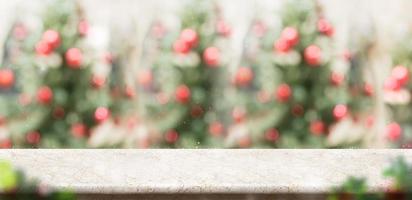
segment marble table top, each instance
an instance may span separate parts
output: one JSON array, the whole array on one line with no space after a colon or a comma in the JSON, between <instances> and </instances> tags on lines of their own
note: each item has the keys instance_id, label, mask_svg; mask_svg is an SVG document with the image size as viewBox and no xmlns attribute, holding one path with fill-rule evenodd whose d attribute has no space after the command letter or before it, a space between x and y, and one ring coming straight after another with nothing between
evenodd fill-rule
<instances>
[{"instance_id":1,"label":"marble table top","mask_svg":"<svg viewBox=\"0 0 412 200\"><path fill-rule=\"evenodd\" d=\"M47 149L34 150L12 149L14 150L0 150L0 159L8 160L21 169L30 177L35 177L43 183L58 188L68 188L79 193L186 193L259 193L263 194L278 193L317 192L329 192L333 186L340 185L347 177L353 175L367 178L372 190L378 190L385 187L385 182L382 177L382 172L392 159L402 154L410 163L412 159L412 150L385 150L381 149L357 150L353 149L341 150L260 150L188 149L175 150L171 149L131 150L92 149L84 150Z\"/></svg>"}]
</instances>

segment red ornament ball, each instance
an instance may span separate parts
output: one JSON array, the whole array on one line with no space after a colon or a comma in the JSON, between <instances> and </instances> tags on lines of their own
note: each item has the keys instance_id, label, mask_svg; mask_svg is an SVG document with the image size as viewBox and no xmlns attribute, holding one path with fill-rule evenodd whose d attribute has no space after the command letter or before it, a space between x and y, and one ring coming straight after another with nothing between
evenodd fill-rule
<instances>
[{"instance_id":1,"label":"red ornament ball","mask_svg":"<svg viewBox=\"0 0 412 200\"><path fill-rule=\"evenodd\" d=\"M89 29L89 25L87 21L85 20L83 20L79 22L78 27L78 31L81 36L84 36L88 34Z\"/></svg>"},{"instance_id":2,"label":"red ornament ball","mask_svg":"<svg viewBox=\"0 0 412 200\"><path fill-rule=\"evenodd\" d=\"M290 46L287 41L288 40L286 40L282 38L278 39L274 44L274 48L275 52L281 53L285 53L289 52L291 47Z\"/></svg>"},{"instance_id":3,"label":"red ornament ball","mask_svg":"<svg viewBox=\"0 0 412 200\"><path fill-rule=\"evenodd\" d=\"M140 71L138 75L138 83L143 86L146 87L147 87L152 83L153 77L152 71L150 69L146 69L141 71Z\"/></svg>"},{"instance_id":4,"label":"red ornament ball","mask_svg":"<svg viewBox=\"0 0 412 200\"><path fill-rule=\"evenodd\" d=\"M0 149L7 149L12 148L12 141L9 139L8 138L0 140Z\"/></svg>"},{"instance_id":5,"label":"red ornament ball","mask_svg":"<svg viewBox=\"0 0 412 200\"><path fill-rule=\"evenodd\" d=\"M99 89L103 87L106 81L106 78L103 76L97 75L93 75L92 77L91 84L95 89Z\"/></svg>"},{"instance_id":6,"label":"red ornament ball","mask_svg":"<svg viewBox=\"0 0 412 200\"><path fill-rule=\"evenodd\" d=\"M52 49L53 49L57 48L60 44L61 40L60 35L57 31L49 29L43 33L42 40L43 41Z\"/></svg>"},{"instance_id":7,"label":"red ornament ball","mask_svg":"<svg viewBox=\"0 0 412 200\"><path fill-rule=\"evenodd\" d=\"M305 48L304 52L304 56L305 62L309 65L314 67L318 66L321 62L322 52L320 48L318 46L314 45L311 45L306 48Z\"/></svg>"},{"instance_id":8,"label":"red ornament ball","mask_svg":"<svg viewBox=\"0 0 412 200\"><path fill-rule=\"evenodd\" d=\"M384 85L384 89L386 90L395 91L401 89L402 86L401 85L397 79L391 76L392 77L389 77L385 80Z\"/></svg>"},{"instance_id":9,"label":"red ornament ball","mask_svg":"<svg viewBox=\"0 0 412 200\"><path fill-rule=\"evenodd\" d=\"M265 132L265 139L270 142L276 142L278 139L280 134L279 133L277 129L273 128L269 129Z\"/></svg>"},{"instance_id":10,"label":"red ornament ball","mask_svg":"<svg viewBox=\"0 0 412 200\"><path fill-rule=\"evenodd\" d=\"M97 123L101 123L105 121L109 118L110 114L110 112L108 108L104 107L99 107L95 110L94 117L94 118Z\"/></svg>"},{"instance_id":11,"label":"red ornament ball","mask_svg":"<svg viewBox=\"0 0 412 200\"><path fill-rule=\"evenodd\" d=\"M77 69L81 67L83 60L83 55L80 49L76 48L69 48L65 54L65 56L66 62L69 67L73 69Z\"/></svg>"},{"instance_id":12,"label":"red ornament ball","mask_svg":"<svg viewBox=\"0 0 412 200\"><path fill-rule=\"evenodd\" d=\"M330 77L330 81L332 85L337 86L338 86L342 85L343 81L344 83L345 77L343 74L336 72L332 72Z\"/></svg>"},{"instance_id":13,"label":"red ornament ball","mask_svg":"<svg viewBox=\"0 0 412 200\"><path fill-rule=\"evenodd\" d=\"M319 120L315 120L317 121L312 121L310 124L310 132L314 135L318 136L324 134L326 130L326 126L324 122Z\"/></svg>"},{"instance_id":14,"label":"red ornament ball","mask_svg":"<svg viewBox=\"0 0 412 200\"><path fill-rule=\"evenodd\" d=\"M190 99L191 95L191 92L189 88L185 85L180 85L176 90L175 95L176 101L183 104L187 103Z\"/></svg>"},{"instance_id":15,"label":"red ornament ball","mask_svg":"<svg viewBox=\"0 0 412 200\"><path fill-rule=\"evenodd\" d=\"M284 103L282 102L287 102L291 96L292 92L292 90L288 84L282 83L284 84L279 85L276 91L276 98L278 101Z\"/></svg>"},{"instance_id":16,"label":"red ornament ball","mask_svg":"<svg viewBox=\"0 0 412 200\"><path fill-rule=\"evenodd\" d=\"M34 132L30 132L26 134L26 142L33 145L36 145L40 143L41 137L40 133L36 131L32 131Z\"/></svg>"},{"instance_id":17,"label":"red ornament ball","mask_svg":"<svg viewBox=\"0 0 412 200\"><path fill-rule=\"evenodd\" d=\"M399 65L392 69L391 76L397 81L400 86L403 86L407 84L409 79L410 73L409 75L409 70L405 67L401 65Z\"/></svg>"},{"instance_id":18,"label":"red ornament ball","mask_svg":"<svg viewBox=\"0 0 412 200\"><path fill-rule=\"evenodd\" d=\"M37 55L46 56L52 53L53 49L51 48L47 42L43 41L39 41L36 45L35 47L35 51Z\"/></svg>"},{"instance_id":19,"label":"red ornament ball","mask_svg":"<svg viewBox=\"0 0 412 200\"><path fill-rule=\"evenodd\" d=\"M223 36L225 37L229 37L231 33L231 31L232 31L230 26L223 20L219 20L217 23L216 28L218 33Z\"/></svg>"},{"instance_id":20,"label":"red ornament ball","mask_svg":"<svg viewBox=\"0 0 412 200\"><path fill-rule=\"evenodd\" d=\"M321 18L323 19L319 19L317 23L318 31L323 34L330 37L333 36L334 32L334 28L333 27L330 23L330 22L325 19Z\"/></svg>"},{"instance_id":21,"label":"red ornament ball","mask_svg":"<svg viewBox=\"0 0 412 200\"><path fill-rule=\"evenodd\" d=\"M232 116L233 120L237 123L243 122L244 121L246 116L246 112L244 108L240 107L235 107L232 112Z\"/></svg>"},{"instance_id":22,"label":"red ornament ball","mask_svg":"<svg viewBox=\"0 0 412 200\"><path fill-rule=\"evenodd\" d=\"M239 86L248 86L251 82L253 79L253 71L248 67L239 67L237 71L235 77L235 83Z\"/></svg>"},{"instance_id":23,"label":"red ornament ball","mask_svg":"<svg viewBox=\"0 0 412 200\"><path fill-rule=\"evenodd\" d=\"M0 88L3 89L7 89L11 87L14 84L15 78L13 71L10 69L0 69Z\"/></svg>"},{"instance_id":24,"label":"red ornament ball","mask_svg":"<svg viewBox=\"0 0 412 200\"><path fill-rule=\"evenodd\" d=\"M402 129L400 125L398 123L394 122L387 125L386 130L386 135L389 140L393 142L399 140L402 134Z\"/></svg>"},{"instance_id":25,"label":"red ornament ball","mask_svg":"<svg viewBox=\"0 0 412 200\"><path fill-rule=\"evenodd\" d=\"M65 113L65 111L63 107L59 106L57 106L53 111L53 117L56 119L60 119L64 117Z\"/></svg>"},{"instance_id":26,"label":"red ornament ball","mask_svg":"<svg viewBox=\"0 0 412 200\"><path fill-rule=\"evenodd\" d=\"M292 47L299 43L299 34L296 28L292 27L287 27L282 31L281 36L281 38L285 39L290 48L291 47Z\"/></svg>"},{"instance_id":27,"label":"red ornament ball","mask_svg":"<svg viewBox=\"0 0 412 200\"><path fill-rule=\"evenodd\" d=\"M180 39L176 40L173 44L173 49L175 53L181 54L185 54L189 53L191 48L190 47L186 42Z\"/></svg>"},{"instance_id":28,"label":"red ornament ball","mask_svg":"<svg viewBox=\"0 0 412 200\"><path fill-rule=\"evenodd\" d=\"M223 132L224 128L223 124L217 121L213 122L209 125L209 126L208 130L211 135L216 137L221 135Z\"/></svg>"},{"instance_id":29,"label":"red ornament ball","mask_svg":"<svg viewBox=\"0 0 412 200\"><path fill-rule=\"evenodd\" d=\"M348 109L346 105L342 104L340 104L336 105L333 109L333 115L336 120L339 120L344 118L348 113Z\"/></svg>"},{"instance_id":30,"label":"red ornament ball","mask_svg":"<svg viewBox=\"0 0 412 200\"><path fill-rule=\"evenodd\" d=\"M217 67L219 64L220 56L220 52L218 48L214 47L210 47L206 48L203 54L203 58L206 64L211 67Z\"/></svg>"},{"instance_id":31,"label":"red ornament ball","mask_svg":"<svg viewBox=\"0 0 412 200\"><path fill-rule=\"evenodd\" d=\"M85 124L81 123L76 123L71 126L71 132L72 136L74 136L76 138L82 138L86 136L87 132L87 126Z\"/></svg>"},{"instance_id":32,"label":"red ornament ball","mask_svg":"<svg viewBox=\"0 0 412 200\"><path fill-rule=\"evenodd\" d=\"M41 104L46 105L50 104L53 99L53 91L47 86L43 86L39 88L37 92L37 101Z\"/></svg>"},{"instance_id":33,"label":"red ornament ball","mask_svg":"<svg viewBox=\"0 0 412 200\"><path fill-rule=\"evenodd\" d=\"M363 89L365 95L368 96L373 96L374 92L374 89L372 85L368 83L365 83Z\"/></svg>"},{"instance_id":34,"label":"red ornament ball","mask_svg":"<svg viewBox=\"0 0 412 200\"><path fill-rule=\"evenodd\" d=\"M192 48L196 46L198 42L198 35L196 31L192 29L188 28L182 31L179 38L181 40L188 45L189 48Z\"/></svg>"},{"instance_id":35,"label":"red ornament ball","mask_svg":"<svg viewBox=\"0 0 412 200\"><path fill-rule=\"evenodd\" d=\"M167 143L172 144L176 143L179 138L179 136L178 132L177 132L174 130L169 130L171 131L166 132L165 136L164 134L165 140Z\"/></svg>"}]
</instances>

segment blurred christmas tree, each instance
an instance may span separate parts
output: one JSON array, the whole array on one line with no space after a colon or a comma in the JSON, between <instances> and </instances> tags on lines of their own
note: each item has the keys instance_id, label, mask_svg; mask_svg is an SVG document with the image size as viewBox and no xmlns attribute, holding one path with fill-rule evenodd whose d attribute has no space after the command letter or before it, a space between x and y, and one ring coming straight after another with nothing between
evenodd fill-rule
<instances>
[{"instance_id":1,"label":"blurred christmas tree","mask_svg":"<svg viewBox=\"0 0 412 200\"><path fill-rule=\"evenodd\" d=\"M325 139L335 124L340 121L357 115L366 106L364 99L372 94L372 88L364 83L362 73L358 74L352 71L362 72L361 68L348 57L344 58L337 54L333 39L334 29L330 22L324 17L318 4L314 1L287 1L281 10L280 21L280 27L276 27L271 30L262 20L257 20L252 24L244 46L243 57L240 66L233 76L233 84L236 89L236 94L231 97L233 124L228 133L227 141L230 146L245 147L253 146L260 147L310 147L314 148L326 146ZM341 63L351 67L340 69L335 66ZM346 77L355 73L357 77ZM348 68L350 73L346 74ZM280 34L277 30L281 30Z\"/></svg>"},{"instance_id":2,"label":"blurred christmas tree","mask_svg":"<svg viewBox=\"0 0 412 200\"><path fill-rule=\"evenodd\" d=\"M412 115L410 111L412 106L410 91L412 89L412 85L410 81L410 73L412 61L411 52L412 54L412 38L409 31L408 35L400 38L392 53L393 61L393 67L385 81L384 86L384 100L387 104L391 122L386 125L385 135L386 139L392 143L395 147L412 148L412 127L410 123Z\"/></svg>"},{"instance_id":3,"label":"blurred christmas tree","mask_svg":"<svg viewBox=\"0 0 412 200\"><path fill-rule=\"evenodd\" d=\"M90 128L110 118L112 102L107 81L111 65L106 53L93 49L88 40L89 26L78 4L74 1L54 0L46 8L44 14L41 18L21 19L13 28L7 41L0 77L3 91L13 91L14 96L18 95L21 112L17 115L7 119L7 127L14 146L72 147L84 147ZM15 75L17 82L13 82Z\"/></svg>"},{"instance_id":4,"label":"blurred christmas tree","mask_svg":"<svg viewBox=\"0 0 412 200\"><path fill-rule=\"evenodd\" d=\"M146 41L143 66L138 77L138 81L141 88L140 97L143 118L154 127L155 131L164 137L163 144L180 147L215 146L214 141L208 139L209 124L215 122L216 116L214 102L220 91L218 87L225 74L223 50L227 42L227 38L230 34L230 29L224 21L216 4L209 1L193 1L183 9L181 25L181 31L177 32L166 31L164 26L160 23L154 23L151 31Z\"/></svg>"}]
</instances>

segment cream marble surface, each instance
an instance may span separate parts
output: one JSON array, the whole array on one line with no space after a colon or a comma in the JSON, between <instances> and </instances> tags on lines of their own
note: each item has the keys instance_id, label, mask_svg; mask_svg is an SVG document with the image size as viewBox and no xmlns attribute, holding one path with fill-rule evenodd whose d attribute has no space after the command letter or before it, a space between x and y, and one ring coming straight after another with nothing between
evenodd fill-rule
<instances>
[{"instance_id":1,"label":"cream marble surface","mask_svg":"<svg viewBox=\"0 0 412 200\"><path fill-rule=\"evenodd\" d=\"M300 192L325 192L330 191L331 187L341 184L348 176L353 175L366 177L373 191L382 188L386 184L382 179L381 173L392 158L403 155L412 163L412 151L408 150L250 150L108 150L17 150L0 150L0 159L5 159L10 161L16 166L22 169L31 177L36 177L46 184L59 188L70 188L77 192L105 193L109 192L120 193L249 193Z\"/></svg>"}]
</instances>

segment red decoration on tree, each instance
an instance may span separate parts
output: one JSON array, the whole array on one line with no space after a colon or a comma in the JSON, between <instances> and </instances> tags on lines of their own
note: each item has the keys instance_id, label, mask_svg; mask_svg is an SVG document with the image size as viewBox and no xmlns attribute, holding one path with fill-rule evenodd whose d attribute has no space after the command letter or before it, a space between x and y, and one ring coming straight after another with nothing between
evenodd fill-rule
<instances>
[{"instance_id":1,"label":"red decoration on tree","mask_svg":"<svg viewBox=\"0 0 412 200\"><path fill-rule=\"evenodd\" d=\"M40 104L44 104L45 105L50 104L53 98L53 91L47 86L41 86L37 92L37 100Z\"/></svg>"},{"instance_id":2,"label":"red decoration on tree","mask_svg":"<svg viewBox=\"0 0 412 200\"><path fill-rule=\"evenodd\" d=\"M386 90L395 91L401 89L402 86L400 85L398 79L397 81L394 77L390 76L392 77L389 77L385 80L384 85L384 89Z\"/></svg>"},{"instance_id":3,"label":"red decoration on tree","mask_svg":"<svg viewBox=\"0 0 412 200\"><path fill-rule=\"evenodd\" d=\"M126 97L131 98L135 97L136 95L136 93L133 87L129 85L126 85L125 88L125 93Z\"/></svg>"},{"instance_id":4,"label":"red decoration on tree","mask_svg":"<svg viewBox=\"0 0 412 200\"><path fill-rule=\"evenodd\" d=\"M220 56L220 52L218 48L214 47L210 47L206 48L203 54L203 58L206 64L211 67L217 67L219 64Z\"/></svg>"},{"instance_id":5,"label":"red decoration on tree","mask_svg":"<svg viewBox=\"0 0 412 200\"><path fill-rule=\"evenodd\" d=\"M138 83L143 86L146 87L147 87L152 83L153 77L152 71L148 69L146 69L141 71L140 71L138 75Z\"/></svg>"},{"instance_id":6,"label":"red decoration on tree","mask_svg":"<svg viewBox=\"0 0 412 200\"><path fill-rule=\"evenodd\" d=\"M10 69L0 69L0 88L3 89L7 89L11 87L14 83L15 79L13 71Z\"/></svg>"},{"instance_id":7,"label":"red decoration on tree","mask_svg":"<svg viewBox=\"0 0 412 200\"><path fill-rule=\"evenodd\" d=\"M276 98L278 101L284 103L282 102L287 102L289 99L292 93L292 91L289 85L284 83L280 85L279 85L276 92Z\"/></svg>"},{"instance_id":8,"label":"red decoration on tree","mask_svg":"<svg viewBox=\"0 0 412 200\"><path fill-rule=\"evenodd\" d=\"M231 27L223 20L218 20L216 27L218 33L221 35L225 37L229 37L231 33Z\"/></svg>"},{"instance_id":9,"label":"red decoration on tree","mask_svg":"<svg viewBox=\"0 0 412 200\"><path fill-rule=\"evenodd\" d=\"M409 72L407 68L401 65L399 65L392 69L391 77L392 77L397 81L400 86L403 86L407 84L409 79Z\"/></svg>"},{"instance_id":10,"label":"red decoration on tree","mask_svg":"<svg viewBox=\"0 0 412 200\"><path fill-rule=\"evenodd\" d=\"M343 74L336 72L332 72L330 77L330 81L332 85L336 86L340 86L344 81L345 77Z\"/></svg>"},{"instance_id":11,"label":"red decoration on tree","mask_svg":"<svg viewBox=\"0 0 412 200\"><path fill-rule=\"evenodd\" d=\"M265 139L270 142L275 142L277 141L279 137L279 133L277 129L273 128L269 129L265 132Z\"/></svg>"},{"instance_id":12,"label":"red decoration on tree","mask_svg":"<svg viewBox=\"0 0 412 200\"><path fill-rule=\"evenodd\" d=\"M175 41L173 45L173 49L175 53L184 54L185 54L189 53L190 49L190 47L187 43L180 39L179 39Z\"/></svg>"},{"instance_id":13,"label":"red decoration on tree","mask_svg":"<svg viewBox=\"0 0 412 200\"><path fill-rule=\"evenodd\" d=\"M304 109L302 105L298 104L296 106L295 104L292 108L292 114L297 117L303 115L304 113Z\"/></svg>"},{"instance_id":14,"label":"red decoration on tree","mask_svg":"<svg viewBox=\"0 0 412 200\"><path fill-rule=\"evenodd\" d=\"M181 33L179 39L183 41L183 42L187 44L190 49L195 47L197 45L198 41L198 35L196 31L192 29L188 28L186 29L184 29Z\"/></svg>"},{"instance_id":15,"label":"red decoration on tree","mask_svg":"<svg viewBox=\"0 0 412 200\"><path fill-rule=\"evenodd\" d=\"M339 120L343 118L347 115L348 111L348 109L346 105L342 104L339 104L335 106L333 110L333 115L337 121L338 120Z\"/></svg>"},{"instance_id":16,"label":"red decoration on tree","mask_svg":"<svg viewBox=\"0 0 412 200\"><path fill-rule=\"evenodd\" d=\"M282 31L281 35L281 39L282 37L287 43L289 47L292 47L299 43L299 34L295 27L287 27Z\"/></svg>"},{"instance_id":17,"label":"red decoration on tree","mask_svg":"<svg viewBox=\"0 0 412 200\"><path fill-rule=\"evenodd\" d=\"M310 131L313 135L317 135L318 136L324 134L326 130L326 126L324 122L319 120L315 120L317 121L312 121L310 124Z\"/></svg>"},{"instance_id":18,"label":"red decoration on tree","mask_svg":"<svg viewBox=\"0 0 412 200\"><path fill-rule=\"evenodd\" d=\"M318 20L317 25L319 32L325 35L330 37L333 36L334 32L334 28L333 27L330 23L330 22L325 19L324 20L323 18Z\"/></svg>"},{"instance_id":19,"label":"red decoration on tree","mask_svg":"<svg viewBox=\"0 0 412 200\"><path fill-rule=\"evenodd\" d=\"M224 127L222 123L215 121L210 124L208 129L210 134L215 137L219 136L223 133L224 129Z\"/></svg>"},{"instance_id":20,"label":"red decoration on tree","mask_svg":"<svg viewBox=\"0 0 412 200\"><path fill-rule=\"evenodd\" d=\"M59 107L56 107L53 111L53 117L57 119L60 119L64 117L65 113L65 111L63 107L57 106Z\"/></svg>"},{"instance_id":21,"label":"red decoration on tree","mask_svg":"<svg viewBox=\"0 0 412 200\"><path fill-rule=\"evenodd\" d=\"M243 122L245 118L246 114L246 112L244 108L240 107L235 107L232 112L232 116L233 120L237 123Z\"/></svg>"},{"instance_id":22,"label":"red decoration on tree","mask_svg":"<svg viewBox=\"0 0 412 200\"><path fill-rule=\"evenodd\" d=\"M365 95L369 96L373 96L374 92L374 89L372 85L368 83L365 83L363 89L363 90L365 94Z\"/></svg>"},{"instance_id":23,"label":"red decoration on tree","mask_svg":"<svg viewBox=\"0 0 412 200\"><path fill-rule=\"evenodd\" d=\"M26 139L27 143L34 145L35 145L39 144L41 137L40 133L36 131L32 131L34 132L30 132L26 134Z\"/></svg>"},{"instance_id":24,"label":"red decoration on tree","mask_svg":"<svg viewBox=\"0 0 412 200\"><path fill-rule=\"evenodd\" d=\"M48 30L43 33L42 40L43 41L53 50L59 46L61 41L60 35L57 31L53 30Z\"/></svg>"},{"instance_id":25,"label":"red decoration on tree","mask_svg":"<svg viewBox=\"0 0 412 200\"><path fill-rule=\"evenodd\" d=\"M91 83L94 88L98 89L103 87L106 81L106 78L102 76L98 75L93 75L92 78Z\"/></svg>"},{"instance_id":26,"label":"red decoration on tree","mask_svg":"<svg viewBox=\"0 0 412 200\"><path fill-rule=\"evenodd\" d=\"M35 49L37 55L46 56L50 54L53 50L47 43L48 42L42 41L40 41L36 44Z\"/></svg>"},{"instance_id":27,"label":"red decoration on tree","mask_svg":"<svg viewBox=\"0 0 412 200\"><path fill-rule=\"evenodd\" d=\"M394 122L387 125L386 130L386 135L389 140L393 142L399 140L402 134L402 129L398 123Z\"/></svg>"},{"instance_id":28,"label":"red decoration on tree","mask_svg":"<svg viewBox=\"0 0 412 200\"><path fill-rule=\"evenodd\" d=\"M97 123L101 123L105 121L109 118L110 114L110 112L108 108L104 107L98 107L95 111L94 116L95 120Z\"/></svg>"},{"instance_id":29,"label":"red decoration on tree","mask_svg":"<svg viewBox=\"0 0 412 200\"><path fill-rule=\"evenodd\" d=\"M318 46L314 45L309 45L304 51L304 56L305 62L309 65L314 67L318 66L321 62L321 58L322 54L321 50Z\"/></svg>"},{"instance_id":30,"label":"red decoration on tree","mask_svg":"<svg viewBox=\"0 0 412 200\"><path fill-rule=\"evenodd\" d=\"M83 60L83 55L80 49L76 48L69 48L65 54L65 56L66 62L69 67L73 69L77 69L81 67Z\"/></svg>"},{"instance_id":31,"label":"red decoration on tree","mask_svg":"<svg viewBox=\"0 0 412 200\"><path fill-rule=\"evenodd\" d=\"M166 132L165 136L164 136L167 143L172 144L176 143L179 138L179 134L174 130L169 130L171 131Z\"/></svg>"},{"instance_id":32,"label":"red decoration on tree","mask_svg":"<svg viewBox=\"0 0 412 200\"><path fill-rule=\"evenodd\" d=\"M250 137L251 136L244 136L240 138L239 138L237 142L238 142L238 146L241 148L247 148L251 146L252 145L252 141Z\"/></svg>"},{"instance_id":33,"label":"red decoration on tree","mask_svg":"<svg viewBox=\"0 0 412 200\"><path fill-rule=\"evenodd\" d=\"M282 38L278 39L274 44L274 50L279 53L285 53L289 52L290 48L290 46L286 40Z\"/></svg>"},{"instance_id":34,"label":"red decoration on tree","mask_svg":"<svg viewBox=\"0 0 412 200\"><path fill-rule=\"evenodd\" d=\"M12 148L12 141L10 139L6 138L7 139L1 139L0 142L0 149L7 149Z\"/></svg>"},{"instance_id":35,"label":"red decoration on tree","mask_svg":"<svg viewBox=\"0 0 412 200\"><path fill-rule=\"evenodd\" d=\"M80 35L84 36L88 34L89 29L89 25L87 21L85 20L83 20L79 22L78 27L78 31Z\"/></svg>"},{"instance_id":36,"label":"red decoration on tree","mask_svg":"<svg viewBox=\"0 0 412 200\"><path fill-rule=\"evenodd\" d=\"M87 126L85 124L81 123L76 123L71 126L71 134L76 138L82 138L86 136L87 132Z\"/></svg>"},{"instance_id":37,"label":"red decoration on tree","mask_svg":"<svg viewBox=\"0 0 412 200\"><path fill-rule=\"evenodd\" d=\"M253 71L248 67L239 67L236 73L235 79L235 83L239 86L246 86L250 84L250 83L253 79Z\"/></svg>"},{"instance_id":38,"label":"red decoration on tree","mask_svg":"<svg viewBox=\"0 0 412 200\"><path fill-rule=\"evenodd\" d=\"M187 103L190 99L191 95L191 92L189 88L185 85L180 85L176 90L175 95L176 101L183 104Z\"/></svg>"}]
</instances>

